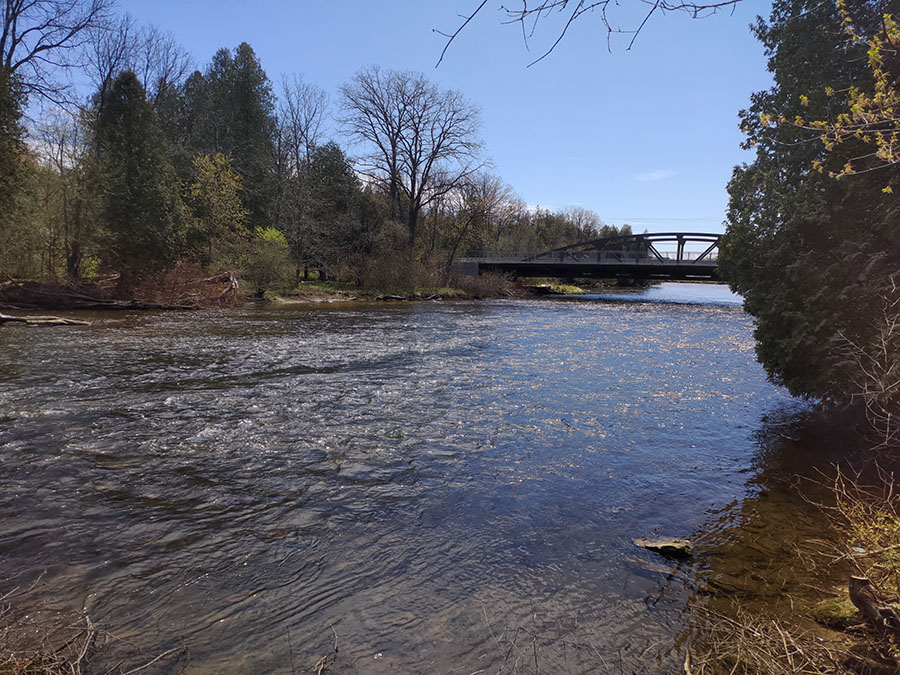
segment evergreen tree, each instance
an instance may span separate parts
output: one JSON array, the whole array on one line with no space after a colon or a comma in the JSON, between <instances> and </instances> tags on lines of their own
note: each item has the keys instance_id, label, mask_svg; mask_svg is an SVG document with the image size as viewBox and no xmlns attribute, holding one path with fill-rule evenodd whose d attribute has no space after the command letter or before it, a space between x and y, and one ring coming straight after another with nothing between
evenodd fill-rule
<instances>
[{"instance_id":1,"label":"evergreen tree","mask_svg":"<svg viewBox=\"0 0 900 675\"><path fill-rule=\"evenodd\" d=\"M721 270L735 290L744 296L746 309L756 317L757 354L772 380L786 386L793 393L842 403L862 396L872 364L864 364L878 347L884 322L900 315L900 305L890 308L900 282L900 238L896 234L898 198L882 189L898 183L897 168L834 180L828 172L836 173L861 149L848 142L831 152L819 139L819 133L787 119L834 119L849 109L847 96L850 89L871 87L864 47L848 39L835 3L812 0L776 0L769 23L760 20L753 30L766 47L775 87L753 95L751 108L742 112L742 125L757 156L751 164L737 167L728 188L730 196L727 231L720 257ZM877 3L860 1L847 4L861 30L876 31L882 20ZM900 349L887 358L900 367ZM894 404L900 400L895 388Z\"/></svg>"},{"instance_id":2,"label":"evergreen tree","mask_svg":"<svg viewBox=\"0 0 900 675\"><path fill-rule=\"evenodd\" d=\"M109 264L122 272L120 287L125 288L144 272L157 270L174 263L182 252L185 216L178 180L168 154L166 140L152 106L146 101L145 92L134 73L129 71L123 73L113 82L96 123L95 133L98 150L97 174L102 192L103 217L111 238L106 257Z\"/></svg>"},{"instance_id":3,"label":"evergreen tree","mask_svg":"<svg viewBox=\"0 0 900 675\"><path fill-rule=\"evenodd\" d=\"M230 158L234 170L241 178L243 185L243 198L250 226L255 227L268 224L276 195L275 168L275 136L276 130L274 98L270 83L253 50L247 43L243 43L235 50L219 49L204 73L196 73L189 78L185 86L185 104L184 119L193 153L222 154Z\"/></svg>"},{"instance_id":4,"label":"evergreen tree","mask_svg":"<svg viewBox=\"0 0 900 675\"><path fill-rule=\"evenodd\" d=\"M0 213L9 214L15 197L20 188L22 158L24 151L23 137L24 131L20 123L22 114L23 94L16 78L8 68L0 66Z\"/></svg>"},{"instance_id":5,"label":"evergreen tree","mask_svg":"<svg viewBox=\"0 0 900 675\"><path fill-rule=\"evenodd\" d=\"M22 111L25 101L24 91L18 77L8 68L0 66L0 281L6 278L37 276L47 271L44 243L44 232L35 223L38 204L38 168L24 142L25 131L21 123Z\"/></svg>"},{"instance_id":6,"label":"evergreen tree","mask_svg":"<svg viewBox=\"0 0 900 675\"><path fill-rule=\"evenodd\" d=\"M313 152L304 179L308 200L303 229L307 237L308 258L315 267L329 274L339 274L349 265L370 252L380 221L376 208L369 196L363 191L358 178L349 160L338 145L332 142L316 148Z\"/></svg>"}]
</instances>

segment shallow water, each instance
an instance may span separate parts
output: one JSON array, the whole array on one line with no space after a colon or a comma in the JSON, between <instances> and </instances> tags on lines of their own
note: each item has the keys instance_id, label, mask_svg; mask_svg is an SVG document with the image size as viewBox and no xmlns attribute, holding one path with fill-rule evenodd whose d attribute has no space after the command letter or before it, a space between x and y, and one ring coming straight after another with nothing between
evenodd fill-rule
<instances>
[{"instance_id":1,"label":"shallow water","mask_svg":"<svg viewBox=\"0 0 900 675\"><path fill-rule=\"evenodd\" d=\"M789 425L807 409L767 382L753 352L752 322L724 287L666 283L641 302L506 301L380 305L289 306L187 313L97 314L91 327L54 329L7 326L0 330L0 593L44 574L32 600L64 613L82 609L119 639L97 656L99 665L138 664L172 647L184 647L177 658L154 664L164 673L186 666L189 673L300 672L327 655L333 673L598 672L668 672L681 666L676 642L708 562L679 567L633 546L630 539L656 534L697 538L712 548L731 536L744 499L757 498L760 452L770 445L770 415Z\"/></svg>"}]
</instances>

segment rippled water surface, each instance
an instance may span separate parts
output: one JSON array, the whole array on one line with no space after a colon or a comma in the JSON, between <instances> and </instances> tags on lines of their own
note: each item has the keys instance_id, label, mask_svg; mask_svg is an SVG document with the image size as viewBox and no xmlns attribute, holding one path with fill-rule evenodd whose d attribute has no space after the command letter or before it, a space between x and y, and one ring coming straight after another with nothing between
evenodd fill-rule
<instances>
[{"instance_id":1,"label":"rippled water surface","mask_svg":"<svg viewBox=\"0 0 900 675\"><path fill-rule=\"evenodd\" d=\"M205 312L92 315L90 328L0 328L0 589L28 583L46 569L36 594L59 611L82 610L121 639L100 653L101 663L140 663L175 646L185 648L175 661L159 662L160 670L196 673L307 672L324 656L334 673L561 672L667 671L679 664L675 642L692 589L691 574L632 545L631 538L657 534L691 537L723 508L744 496L765 415L799 406L767 382L754 358L751 320L723 287L704 286L700 304L524 301L268 307ZM679 303L691 287L664 285Z\"/></svg>"}]
</instances>

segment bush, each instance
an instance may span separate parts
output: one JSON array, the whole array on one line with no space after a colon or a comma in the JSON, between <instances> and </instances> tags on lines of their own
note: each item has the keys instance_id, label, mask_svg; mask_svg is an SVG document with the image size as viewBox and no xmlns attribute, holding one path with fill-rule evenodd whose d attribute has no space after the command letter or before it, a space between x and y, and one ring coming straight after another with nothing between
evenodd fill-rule
<instances>
[{"instance_id":1,"label":"bush","mask_svg":"<svg viewBox=\"0 0 900 675\"><path fill-rule=\"evenodd\" d=\"M268 290L282 290L290 284L292 278L293 268L290 257L290 250L285 236L279 231L273 227L261 228L257 227L254 233L245 265L244 276L256 290L257 295L261 296Z\"/></svg>"}]
</instances>

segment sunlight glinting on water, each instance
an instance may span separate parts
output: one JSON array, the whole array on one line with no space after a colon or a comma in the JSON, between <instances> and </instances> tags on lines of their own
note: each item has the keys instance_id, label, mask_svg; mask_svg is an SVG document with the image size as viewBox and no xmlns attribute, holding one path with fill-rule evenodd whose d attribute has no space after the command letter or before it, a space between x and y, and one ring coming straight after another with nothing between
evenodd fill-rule
<instances>
[{"instance_id":1,"label":"sunlight glinting on water","mask_svg":"<svg viewBox=\"0 0 900 675\"><path fill-rule=\"evenodd\" d=\"M40 593L62 611L84 609L127 642L103 657L114 663L125 654L156 654L182 641L190 647L190 672L290 672L292 663L308 669L339 640L337 672L465 672L494 667L540 641L542 663L569 672L594 672L610 658L657 667L678 661L672 649L691 588L690 575L633 546L630 539L656 533L690 537L717 510L745 494L745 473L759 448L757 433L765 412L798 405L767 382L754 358L751 320L730 298L716 304L527 301L267 309L94 317L94 326L77 332L5 330L0 335L0 534L5 586L25 583L47 569Z\"/></svg>"}]
</instances>

